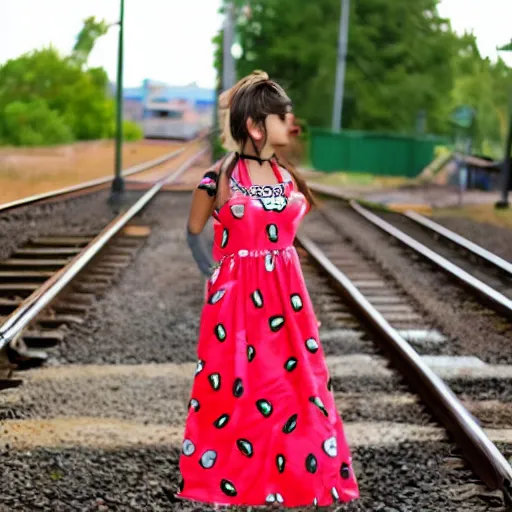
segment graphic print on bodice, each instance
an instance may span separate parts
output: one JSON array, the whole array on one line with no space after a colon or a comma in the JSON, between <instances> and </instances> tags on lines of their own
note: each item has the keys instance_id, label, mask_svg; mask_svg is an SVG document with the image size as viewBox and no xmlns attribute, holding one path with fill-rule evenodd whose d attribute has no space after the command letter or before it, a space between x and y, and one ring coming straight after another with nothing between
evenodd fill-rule
<instances>
[{"instance_id":1,"label":"graphic print on bodice","mask_svg":"<svg viewBox=\"0 0 512 512\"><path fill-rule=\"evenodd\" d=\"M177 497L203 502L230 505L255 505L276 504L288 507L315 505L325 506L358 498L358 489L341 420L337 411L314 312L303 278L297 253L293 245L296 232L308 208L304 195L297 191L289 175L273 163L277 184L272 186L252 186L245 161L240 159L231 177L231 196L214 215L214 259L220 263L209 281L209 294L201 315L198 349L198 360L191 393L180 462L182 485Z\"/></svg>"}]
</instances>

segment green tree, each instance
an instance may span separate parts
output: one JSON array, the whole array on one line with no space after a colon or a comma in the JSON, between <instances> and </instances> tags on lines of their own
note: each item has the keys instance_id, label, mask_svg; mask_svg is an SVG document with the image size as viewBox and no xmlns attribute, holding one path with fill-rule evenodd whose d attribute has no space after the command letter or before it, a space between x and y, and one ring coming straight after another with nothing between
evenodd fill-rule
<instances>
[{"instance_id":1,"label":"green tree","mask_svg":"<svg viewBox=\"0 0 512 512\"><path fill-rule=\"evenodd\" d=\"M50 110L46 102L40 99L36 99L29 102L15 101L8 104L5 108L3 114L3 122L0 126L0 138L3 142L11 145L34 146L46 144L54 144L73 141L73 134L63 118L56 111Z\"/></svg>"},{"instance_id":2,"label":"green tree","mask_svg":"<svg viewBox=\"0 0 512 512\"><path fill-rule=\"evenodd\" d=\"M87 61L90 54L98 38L99 38L107 33L110 26L106 21L102 20L98 21L93 17L89 17L84 22L83 28L78 35L76 42L73 48L72 57L78 64L83 66Z\"/></svg>"},{"instance_id":3,"label":"green tree","mask_svg":"<svg viewBox=\"0 0 512 512\"><path fill-rule=\"evenodd\" d=\"M512 69L508 68L501 59L494 64L487 58L483 59L480 55L474 35L466 34L460 39L460 47L453 60L454 84L451 94L451 103L453 108L463 104L473 107L477 113L473 132L475 148L491 156L501 157L506 134L510 97L512 90Z\"/></svg>"},{"instance_id":4,"label":"green tree","mask_svg":"<svg viewBox=\"0 0 512 512\"><path fill-rule=\"evenodd\" d=\"M62 55L51 46L29 52L0 66L0 131L6 141L7 123L12 129L12 117L8 119L6 114L8 105L15 104L14 112L19 112L20 105L37 106L37 119L49 112L54 113L49 119L52 123L59 123L68 129L60 132L63 138L61 142L69 141L67 133L71 132L71 137L80 140L100 139L112 136L114 132L114 103L110 93L108 77L103 68L87 68L87 59L97 39L107 32L108 26L105 21L96 21L93 16L84 21L84 25L77 37L77 41L70 55ZM49 144L57 142L54 135L41 142ZM129 132L132 138L137 135L132 126ZM23 137L14 137L21 145ZM27 135L31 140L35 140L34 135Z\"/></svg>"},{"instance_id":5,"label":"green tree","mask_svg":"<svg viewBox=\"0 0 512 512\"><path fill-rule=\"evenodd\" d=\"M438 0L359 0L351 5L343 123L344 128L406 132L414 132L418 112L423 109L427 114L427 127L430 132L446 133L450 130L448 116L451 105L450 96L453 86L453 55L458 51L459 41L447 21L439 16L437 10ZM236 23L244 53L238 64L238 72L241 77L256 68L265 70L285 87L294 101L297 113L312 125L329 126L332 113L340 10L340 0L251 0L252 15L248 20L241 17ZM222 42L222 32L216 38L216 65L220 73Z\"/></svg>"},{"instance_id":6,"label":"green tree","mask_svg":"<svg viewBox=\"0 0 512 512\"><path fill-rule=\"evenodd\" d=\"M108 93L108 78L104 69L95 69L83 70L73 57L62 56L52 47L36 50L9 61L0 68L0 112L8 104L14 101L29 102L38 99L45 101L50 109L55 111L63 117L77 139L82 140L104 138L110 131L110 126L113 122L114 105Z\"/></svg>"},{"instance_id":7,"label":"green tree","mask_svg":"<svg viewBox=\"0 0 512 512\"><path fill-rule=\"evenodd\" d=\"M127 141L135 141L141 139L143 136L143 131L140 125L132 121L124 120L123 123L123 139Z\"/></svg>"}]
</instances>

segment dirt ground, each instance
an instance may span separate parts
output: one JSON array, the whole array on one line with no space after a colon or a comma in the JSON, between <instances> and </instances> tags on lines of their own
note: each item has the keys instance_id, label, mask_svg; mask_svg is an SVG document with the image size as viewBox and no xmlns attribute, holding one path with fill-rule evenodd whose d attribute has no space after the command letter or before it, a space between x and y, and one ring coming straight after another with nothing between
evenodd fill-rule
<instances>
[{"instance_id":1,"label":"dirt ground","mask_svg":"<svg viewBox=\"0 0 512 512\"><path fill-rule=\"evenodd\" d=\"M114 158L115 152L114 141L91 141L47 148L0 148L0 204L19 199L28 196L50 191L102 177L112 175L114 168ZM178 142L151 140L143 140L138 142L124 143L122 169L156 158L179 148L182 144Z\"/></svg>"},{"instance_id":2,"label":"dirt ground","mask_svg":"<svg viewBox=\"0 0 512 512\"><path fill-rule=\"evenodd\" d=\"M358 198L375 203L379 203L400 211L411 209L421 213L444 219L450 218L474 221L478 223L512 229L512 209L504 210L498 210L493 206L500 198L500 191L466 190L461 195L456 187L432 184L419 185L399 178L385 178L363 179L358 175L351 176L347 173L325 173L308 170L303 170L302 174L308 181L337 188L346 197Z\"/></svg>"}]
</instances>

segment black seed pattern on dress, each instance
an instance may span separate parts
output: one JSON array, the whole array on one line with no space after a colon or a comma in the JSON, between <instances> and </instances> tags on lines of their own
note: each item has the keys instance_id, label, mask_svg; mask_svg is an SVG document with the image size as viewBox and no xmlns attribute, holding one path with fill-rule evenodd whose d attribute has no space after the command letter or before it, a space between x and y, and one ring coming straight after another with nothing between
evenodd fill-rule
<instances>
[{"instance_id":1,"label":"black seed pattern on dress","mask_svg":"<svg viewBox=\"0 0 512 512\"><path fill-rule=\"evenodd\" d=\"M270 242L274 243L278 241L278 228L276 224L270 224L266 226L267 235Z\"/></svg>"},{"instance_id":2,"label":"black seed pattern on dress","mask_svg":"<svg viewBox=\"0 0 512 512\"><path fill-rule=\"evenodd\" d=\"M307 471L312 474L316 473L318 466L317 460L313 454L309 454L306 459L306 463L305 463Z\"/></svg>"},{"instance_id":3,"label":"black seed pattern on dress","mask_svg":"<svg viewBox=\"0 0 512 512\"><path fill-rule=\"evenodd\" d=\"M237 442L237 446L241 453L247 457L251 458L253 455L253 447L251 443L248 440L244 439L238 439Z\"/></svg>"},{"instance_id":4,"label":"black seed pattern on dress","mask_svg":"<svg viewBox=\"0 0 512 512\"><path fill-rule=\"evenodd\" d=\"M213 294L209 297L208 302L211 305L213 305L220 301L223 297L225 295L226 291L225 289L219 289L218 291Z\"/></svg>"},{"instance_id":5,"label":"black seed pattern on dress","mask_svg":"<svg viewBox=\"0 0 512 512\"><path fill-rule=\"evenodd\" d=\"M285 364L284 367L288 372L292 372L297 367L298 361L296 358L292 357L288 359Z\"/></svg>"},{"instance_id":6,"label":"black seed pattern on dress","mask_svg":"<svg viewBox=\"0 0 512 512\"><path fill-rule=\"evenodd\" d=\"M202 456L199 462L200 465L205 469L211 469L215 464L217 458L217 454L215 451L211 450L207 450Z\"/></svg>"},{"instance_id":7,"label":"black seed pattern on dress","mask_svg":"<svg viewBox=\"0 0 512 512\"><path fill-rule=\"evenodd\" d=\"M326 417L328 417L328 412L322 402L320 398L312 396L312 397L309 398L309 401L319 408Z\"/></svg>"},{"instance_id":8,"label":"black seed pattern on dress","mask_svg":"<svg viewBox=\"0 0 512 512\"><path fill-rule=\"evenodd\" d=\"M256 308L262 308L264 305L264 301L263 296L260 290L258 289L251 294L251 299L253 303Z\"/></svg>"},{"instance_id":9,"label":"black seed pattern on dress","mask_svg":"<svg viewBox=\"0 0 512 512\"><path fill-rule=\"evenodd\" d=\"M256 403L256 405L258 409L263 416L268 417L272 414L273 410L273 408L271 404L268 400L264 399L259 399Z\"/></svg>"},{"instance_id":10,"label":"black seed pattern on dress","mask_svg":"<svg viewBox=\"0 0 512 512\"><path fill-rule=\"evenodd\" d=\"M279 473L283 473L285 469L286 463L286 461L284 455L280 454L279 453L276 457L276 465L278 469Z\"/></svg>"},{"instance_id":11,"label":"black seed pattern on dress","mask_svg":"<svg viewBox=\"0 0 512 512\"><path fill-rule=\"evenodd\" d=\"M226 340L227 334L226 330L223 324L219 323L220 324L217 324L214 331L215 331L215 336L217 337L218 341L223 342Z\"/></svg>"},{"instance_id":12,"label":"black seed pattern on dress","mask_svg":"<svg viewBox=\"0 0 512 512\"><path fill-rule=\"evenodd\" d=\"M221 248L225 248L227 246L229 239L229 233L227 229L224 229L222 237L221 246Z\"/></svg>"},{"instance_id":13,"label":"black seed pattern on dress","mask_svg":"<svg viewBox=\"0 0 512 512\"><path fill-rule=\"evenodd\" d=\"M276 315L269 318L269 326L272 332L278 332L283 326L285 321L283 316L281 315Z\"/></svg>"},{"instance_id":14,"label":"black seed pattern on dress","mask_svg":"<svg viewBox=\"0 0 512 512\"><path fill-rule=\"evenodd\" d=\"M241 397L243 395L244 389L242 381L240 378L237 378L234 383L233 388L233 395L237 398Z\"/></svg>"},{"instance_id":15,"label":"black seed pattern on dress","mask_svg":"<svg viewBox=\"0 0 512 512\"><path fill-rule=\"evenodd\" d=\"M233 497L237 496L237 492L235 487L232 482L224 479L221 482L220 487L223 493L227 495L228 496Z\"/></svg>"},{"instance_id":16,"label":"black seed pattern on dress","mask_svg":"<svg viewBox=\"0 0 512 512\"><path fill-rule=\"evenodd\" d=\"M200 409L200 405L199 401L195 399L191 399L189 403L189 408L193 408L195 412L198 412Z\"/></svg>"},{"instance_id":17,"label":"black seed pattern on dress","mask_svg":"<svg viewBox=\"0 0 512 512\"><path fill-rule=\"evenodd\" d=\"M314 354L318 351L319 347L318 343L317 342L314 338L309 338L305 343L307 350L313 354Z\"/></svg>"},{"instance_id":18,"label":"black seed pattern on dress","mask_svg":"<svg viewBox=\"0 0 512 512\"><path fill-rule=\"evenodd\" d=\"M283 433L288 434L292 433L295 429L297 425L297 421L298 415L294 413L287 421L283 428Z\"/></svg>"},{"instance_id":19,"label":"black seed pattern on dress","mask_svg":"<svg viewBox=\"0 0 512 512\"><path fill-rule=\"evenodd\" d=\"M218 373L213 373L208 376L208 381L209 379L210 384L215 391L219 391L221 384L221 375Z\"/></svg>"},{"instance_id":20,"label":"black seed pattern on dress","mask_svg":"<svg viewBox=\"0 0 512 512\"><path fill-rule=\"evenodd\" d=\"M303 304L301 296L298 294L292 294L291 296L291 300L292 308L297 312L301 311L303 308Z\"/></svg>"},{"instance_id":21,"label":"black seed pattern on dress","mask_svg":"<svg viewBox=\"0 0 512 512\"><path fill-rule=\"evenodd\" d=\"M214 422L214 426L219 429L224 428L227 424L229 420L229 415L227 414L223 414Z\"/></svg>"}]
</instances>

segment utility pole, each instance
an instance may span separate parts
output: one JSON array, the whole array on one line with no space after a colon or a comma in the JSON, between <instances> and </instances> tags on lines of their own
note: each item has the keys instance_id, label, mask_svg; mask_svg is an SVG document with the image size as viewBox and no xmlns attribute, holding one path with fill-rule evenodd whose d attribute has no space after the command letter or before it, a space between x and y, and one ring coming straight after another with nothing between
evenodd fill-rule
<instances>
[{"instance_id":1,"label":"utility pole","mask_svg":"<svg viewBox=\"0 0 512 512\"><path fill-rule=\"evenodd\" d=\"M232 52L232 48L234 41L234 13L235 7L232 0L228 0L226 3L226 13L224 23L223 46L223 74L222 87L224 91L230 88L234 85L236 80L235 71L235 61Z\"/></svg>"},{"instance_id":2,"label":"utility pole","mask_svg":"<svg viewBox=\"0 0 512 512\"><path fill-rule=\"evenodd\" d=\"M509 106L509 128L505 146L504 159L502 169L502 184L501 199L494 205L498 209L507 209L509 206L509 202L508 198L509 192L512 182L512 103L512 97ZM497 48L498 51L505 51L512 52L512 39L509 43L500 48Z\"/></svg>"},{"instance_id":3,"label":"utility pole","mask_svg":"<svg viewBox=\"0 0 512 512\"><path fill-rule=\"evenodd\" d=\"M332 120L332 131L340 131L342 124L342 115L344 91L345 74L348 40L348 34L350 7L350 0L341 0L341 8L339 34L338 46L337 67L335 89L333 109Z\"/></svg>"},{"instance_id":4,"label":"utility pole","mask_svg":"<svg viewBox=\"0 0 512 512\"><path fill-rule=\"evenodd\" d=\"M115 201L119 200L124 191L125 187L124 179L122 175L122 154L123 132L122 128L123 120L123 42L124 36L123 32L124 26L124 0L120 0L120 12L119 31L118 54L117 79L116 104L116 133L115 156L115 175L111 189L111 200Z\"/></svg>"},{"instance_id":5,"label":"utility pole","mask_svg":"<svg viewBox=\"0 0 512 512\"><path fill-rule=\"evenodd\" d=\"M505 152L502 170L502 186L501 197L495 206L499 209L505 209L509 207L509 202L508 197L512 179L511 169L512 165L512 126L512 106L510 112L510 117L508 134L505 146Z\"/></svg>"}]
</instances>

